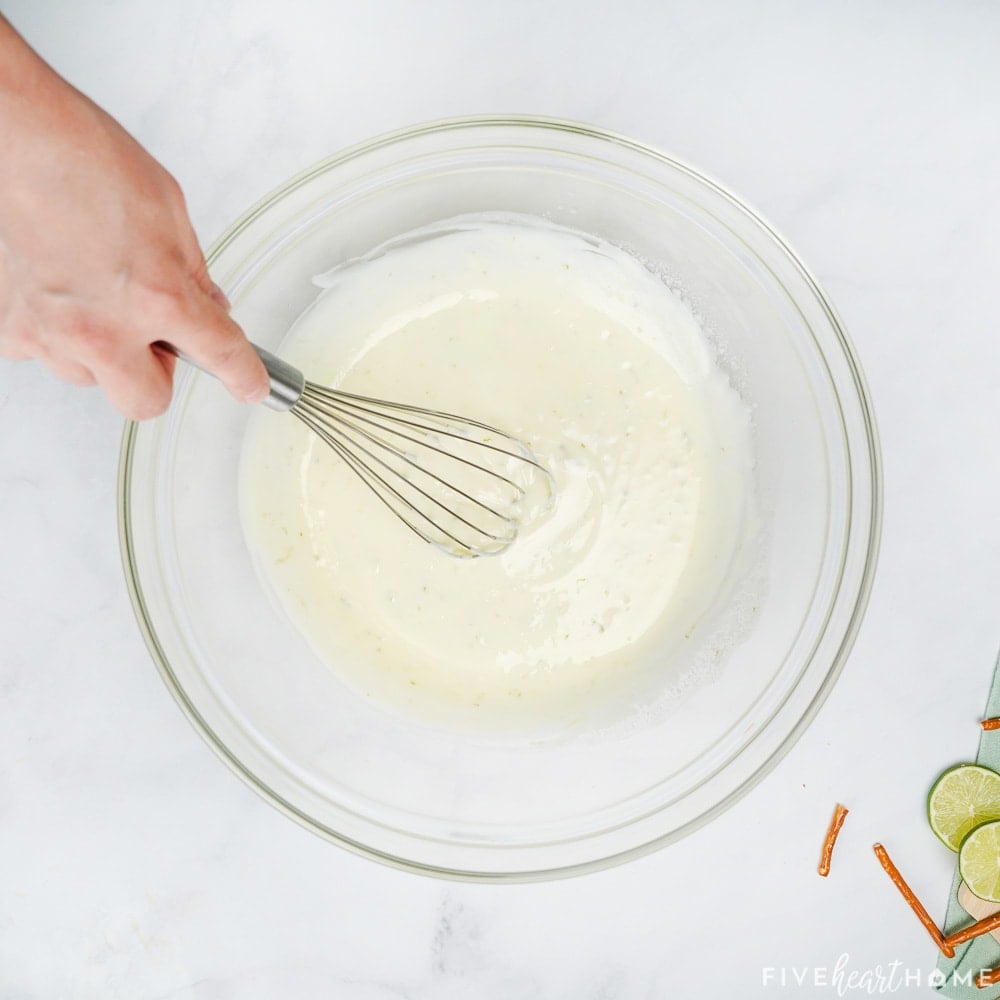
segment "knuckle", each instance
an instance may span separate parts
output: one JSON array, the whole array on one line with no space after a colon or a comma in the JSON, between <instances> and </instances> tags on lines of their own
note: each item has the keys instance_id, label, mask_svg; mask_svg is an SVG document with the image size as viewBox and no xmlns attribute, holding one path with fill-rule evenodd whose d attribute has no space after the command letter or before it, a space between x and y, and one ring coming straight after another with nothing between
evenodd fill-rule
<instances>
[{"instance_id":1,"label":"knuckle","mask_svg":"<svg viewBox=\"0 0 1000 1000\"><path fill-rule=\"evenodd\" d=\"M11 360L23 360L38 356L42 353L42 349L38 342L37 332L32 324L26 320L16 319L7 326L0 338L0 355Z\"/></svg>"},{"instance_id":2,"label":"knuckle","mask_svg":"<svg viewBox=\"0 0 1000 1000\"><path fill-rule=\"evenodd\" d=\"M241 345L234 339L229 342L219 344L213 348L213 359L215 364L220 367L227 367L237 360L241 352Z\"/></svg>"},{"instance_id":3,"label":"knuckle","mask_svg":"<svg viewBox=\"0 0 1000 1000\"><path fill-rule=\"evenodd\" d=\"M63 380L76 386L83 387L93 386L95 380L91 372L80 365L70 365L58 373Z\"/></svg>"},{"instance_id":4,"label":"knuckle","mask_svg":"<svg viewBox=\"0 0 1000 1000\"><path fill-rule=\"evenodd\" d=\"M185 208L185 199L182 187L175 177L167 171L163 169L162 180L163 187L166 198L176 206L184 210Z\"/></svg>"},{"instance_id":5,"label":"knuckle","mask_svg":"<svg viewBox=\"0 0 1000 1000\"><path fill-rule=\"evenodd\" d=\"M70 335L72 339L79 347L78 354L86 358L96 365L101 366L110 366L114 364L120 352L119 341L109 329L84 322L71 328Z\"/></svg>"},{"instance_id":6,"label":"knuckle","mask_svg":"<svg viewBox=\"0 0 1000 1000\"><path fill-rule=\"evenodd\" d=\"M206 335L206 340L204 344L204 351L207 361L212 367L227 368L239 360L246 347L245 337L234 327L219 325L212 329L210 336Z\"/></svg>"}]
</instances>

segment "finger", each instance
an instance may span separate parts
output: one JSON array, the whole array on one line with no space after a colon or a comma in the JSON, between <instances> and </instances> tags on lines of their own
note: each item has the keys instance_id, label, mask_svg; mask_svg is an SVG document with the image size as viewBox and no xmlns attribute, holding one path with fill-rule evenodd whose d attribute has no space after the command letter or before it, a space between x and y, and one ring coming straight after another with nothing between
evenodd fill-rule
<instances>
[{"instance_id":1,"label":"finger","mask_svg":"<svg viewBox=\"0 0 1000 1000\"><path fill-rule=\"evenodd\" d=\"M11 361L19 361L30 360L35 356L28 347L18 342L0 342L0 357L4 358Z\"/></svg>"},{"instance_id":2,"label":"finger","mask_svg":"<svg viewBox=\"0 0 1000 1000\"><path fill-rule=\"evenodd\" d=\"M39 356L37 345L37 320L30 312L26 305L15 295L14 300L0 324L0 357L15 361L27 360Z\"/></svg>"},{"instance_id":3,"label":"finger","mask_svg":"<svg viewBox=\"0 0 1000 1000\"><path fill-rule=\"evenodd\" d=\"M189 238L185 251L186 259L193 264L192 275L195 284L227 312L231 312L231 305L228 298L221 288L211 278L206 261L197 242L195 234L189 228L188 232Z\"/></svg>"},{"instance_id":4,"label":"finger","mask_svg":"<svg viewBox=\"0 0 1000 1000\"><path fill-rule=\"evenodd\" d=\"M238 325L231 319L223 308L207 296L198 294L184 329L172 334L172 344L220 380L238 401L257 404L267 397L269 390L269 377L259 357Z\"/></svg>"},{"instance_id":5,"label":"finger","mask_svg":"<svg viewBox=\"0 0 1000 1000\"><path fill-rule=\"evenodd\" d=\"M208 273L208 266L199 246L193 229L188 228L190 241L186 249L188 258L193 264L191 275L202 295L196 298L195 314L192 318L192 331L190 335L176 334L173 344L199 365L216 376L240 403L261 403L271 390L271 380L264 365L240 328L229 316L229 299Z\"/></svg>"},{"instance_id":6,"label":"finger","mask_svg":"<svg viewBox=\"0 0 1000 1000\"><path fill-rule=\"evenodd\" d=\"M59 379L70 384L83 387L88 387L96 384L96 380L91 370L81 364L74 362L68 362L52 358L46 358L42 363Z\"/></svg>"},{"instance_id":7,"label":"finger","mask_svg":"<svg viewBox=\"0 0 1000 1000\"><path fill-rule=\"evenodd\" d=\"M139 421L153 418L162 414L168 408L172 394L172 369L168 371L159 354L147 346L126 354L120 355L114 362L94 369L94 374L99 385L116 410L126 418Z\"/></svg>"}]
</instances>

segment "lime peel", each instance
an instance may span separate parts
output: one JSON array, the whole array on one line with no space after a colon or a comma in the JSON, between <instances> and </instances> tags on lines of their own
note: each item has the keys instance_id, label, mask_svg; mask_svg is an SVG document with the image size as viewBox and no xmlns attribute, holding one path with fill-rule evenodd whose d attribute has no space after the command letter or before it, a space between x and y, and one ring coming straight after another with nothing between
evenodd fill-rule
<instances>
[{"instance_id":1,"label":"lime peel","mask_svg":"<svg viewBox=\"0 0 1000 1000\"><path fill-rule=\"evenodd\" d=\"M1000 774L988 768L973 764L961 764L945 771L936 781L928 794L927 807L929 825L936 835L951 850L957 852L968 835L978 827L1000 819Z\"/></svg>"},{"instance_id":2,"label":"lime peel","mask_svg":"<svg viewBox=\"0 0 1000 1000\"><path fill-rule=\"evenodd\" d=\"M1000 902L1000 821L993 821L977 826L966 836L961 845L959 853L959 870L963 880L972 892L981 899L993 902Z\"/></svg>"}]
</instances>

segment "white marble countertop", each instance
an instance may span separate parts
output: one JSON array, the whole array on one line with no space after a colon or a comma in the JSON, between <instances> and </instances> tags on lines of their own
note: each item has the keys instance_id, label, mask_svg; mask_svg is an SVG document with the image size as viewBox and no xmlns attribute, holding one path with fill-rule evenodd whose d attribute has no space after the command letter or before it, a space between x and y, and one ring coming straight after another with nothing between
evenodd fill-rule
<instances>
[{"instance_id":1,"label":"white marble countertop","mask_svg":"<svg viewBox=\"0 0 1000 1000\"><path fill-rule=\"evenodd\" d=\"M121 423L97 394L59 385L33 366L0 363L0 998L10 1000L173 998L177 1000L477 1000L835 996L832 969L896 971L890 992L923 996L936 951L872 858L871 843L882 839L937 920L943 917L954 862L926 827L924 795L939 770L973 755L1000 635L1000 463L998 457L1000 358L1000 7L986 3L480 2L189 0L3 0L0 7L56 68L120 119L183 183L199 233L207 244L242 210L288 176L347 144L417 121L469 113L516 111L584 120L655 144L721 178L772 221L810 265L842 314L870 381L883 442L886 500L881 562L866 622L840 682L806 735L762 784L706 829L645 859L599 874L541 885L454 885L388 869L345 852L291 823L233 777L193 731L163 687L134 623L119 564L114 501ZM814 873L820 844L835 801L852 807L828 881Z\"/></svg>"}]
</instances>

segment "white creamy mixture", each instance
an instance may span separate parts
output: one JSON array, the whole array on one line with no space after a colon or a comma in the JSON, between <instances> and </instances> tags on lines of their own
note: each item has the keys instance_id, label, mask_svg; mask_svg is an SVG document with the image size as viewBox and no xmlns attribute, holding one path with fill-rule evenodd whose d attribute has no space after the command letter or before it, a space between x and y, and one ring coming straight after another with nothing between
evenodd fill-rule
<instances>
[{"instance_id":1,"label":"white creamy mixture","mask_svg":"<svg viewBox=\"0 0 1000 1000\"><path fill-rule=\"evenodd\" d=\"M556 496L548 508L532 508L516 542L503 554L477 559L454 559L427 545L389 514L335 454L290 416L263 410L253 417L243 456L241 507L245 532L263 578L319 655L351 685L388 706L439 723L517 727L542 718L577 721L593 705L628 691L640 675L654 686L676 683L675 656L731 581L748 520L752 461L749 412L716 365L692 312L652 273L627 253L582 235L522 217L466 217L398 242L371 257L339 268L321 280L327 287L278 350L315 382L354 392L460 413L497 426L526 441L553 476Z\"/></svg>"}]
</instances>

